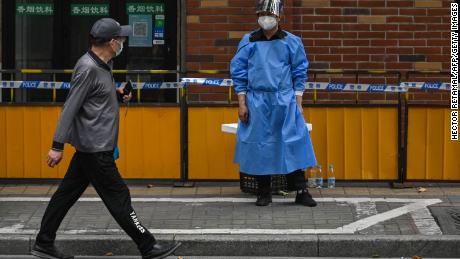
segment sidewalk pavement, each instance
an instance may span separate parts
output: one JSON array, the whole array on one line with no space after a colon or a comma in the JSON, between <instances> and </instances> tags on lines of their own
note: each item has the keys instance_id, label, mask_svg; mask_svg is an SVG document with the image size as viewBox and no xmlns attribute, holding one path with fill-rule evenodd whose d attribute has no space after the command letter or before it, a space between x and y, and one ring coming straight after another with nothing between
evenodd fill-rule
<instances>
[{"instance_id":1,"label":"sidewalk pavement","mask_svg":"<svg viewBox=\"0 0 460 259\"><path fill-rule=\"evenodd\" d=\"M235 257L221 256L217 257L195 256L186 257L188 259L216 259L214 258L223 259L318 259L318 257L261 257ZM37 257L31 256L22 256L14 255L8 256L4 255L0 255L0 259L37 259ZM107 259L107 256L76 256L77 259L81 258L82 259ZM110 259L137 259L140 257L132 256L111 256ZM171 256L166 259L174 259L181 258L185 259L185 257L180 256ZM337 257L323 257L320 259L344 259ZM379 258L382 259L411 259L409 258ZM358 258L354 257L357 259L363 259L362 257ZM431 259L429 258L422 258L425 259ZM442 259L441 257L436 259ZM435 258L430 258L433 259Z\"/></svg>"},{"instance_id":2,"label":"sidewalk pavement","mask_svg":"<svg viewBox=\"0 0 460 259\"><path fill-rule=\"evenodd\" d=\"M162 186L130 185L134 207L143 225L147 227L161 240L178 240L184 242L177 254L191 256L234 256L361 257L410 257L414 255L433 257L460 258L460 187L448 187L432 186L421 192L414 188L396 189L381 187L338 187L334 189L310 189L311 193L318 202L318 207L310 208L292 204L296 194L291 193L287 197L274 195L274 203L267 207L256 207L254 195L241 193L238 186L215 183L215 187L205 183L191 188L178 188ZM70 252L79 255L137 255L136 248L112 218L91 186L65 218L58 233L58 245ZM57 188L56 184L25 185L3 184L0 188L0 254L27 254L33 241L49 198Z\"/></svg>"}]
</instances>

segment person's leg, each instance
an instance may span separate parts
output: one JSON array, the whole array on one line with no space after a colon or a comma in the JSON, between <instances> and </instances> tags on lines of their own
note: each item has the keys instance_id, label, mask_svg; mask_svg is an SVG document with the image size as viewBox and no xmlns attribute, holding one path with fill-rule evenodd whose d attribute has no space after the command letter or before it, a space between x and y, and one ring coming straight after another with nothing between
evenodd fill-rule
<instances>
[{"instance_id":1,"label":"person's leg","mask_svg":"<svg viewBox=\"0 0 460 259\"><path fill-rule=\"evenodd\" d=\"M75 257L66 255L58 250L54 245L57 230L68 211L74 204L82 194L87 187L89 183L84 174L80 171L78 153L75 153L71 161L68 169L64 178L48 204L47 208L42 219L40 230L36 238L36 242L31 250L31 254L43 258L55 258L70 259Z\"/></svg>"},{"instance_id":2,"label":"person's leg","mask_svg":"<svg viewBox=\"0 0 460 259\"><path fill-rule=\"evenodd\" d=\"M295 191L297 192L295 200L295 203L311 207L315 207L317 204L314 200L309 192L308 193L304 172L301 170L297 170L287 175L286 176L288 188L289 191Z\"/></svg>"},{"instance_id":3,"label":"person's leg","mask_svg":"<svg viewBox=\"0 0 460 259\"><path fill-rule=\"evenodd\" d=\"M307 187L306 184L304 172L301 170L298 170L286 175L287 185L289 191L297 191L305 189Z\"/></svg>"},{"instance_id":4,"label":"person's leg","mask_svg":"<svg viewBox=\"0 0 460 259\"><path fill-rule=\"evenodd\" d=\"M75 153L71 161L65 176L48 204L42 220L40 230L36 238L36 243L45 246L52 246L55 240L57 231L61 223L68 211L75 203L85 190L89 183L84 174L80 171L78 153Z\"/></svg>"},{"instance_id":5,"label":"person's leg","mask_svg":"<svg viewBox=\"0 0 460 259\"><path fill-rule=\"evenodd\" d=\"M109 211L113 217L120 226L133 240L137 245L139 250L143 254L153 247L155 243L155 239L148 229L141 224L131 204L131 198L129 190L127 186L121 177L114 161L112 152L101 152L97 153L87 153L81 154L85 162L82 169L87 176Z\"/></svg>"},{"instance_id":6,"label":"person's leg","mask_svg":"<svg viewBox=\"0 0 460 259\"><path fill-rule=\"evenodd\" d=\"M151 233L141 223L131 204L131 198L129 190L127 186L121 177L115 163L112 152L100 152L91 154L84 154L86 163L83 169L111 214L124 231L130 236L137 245L140 252L144 258L162 258L174 252L180 246L180 242L170 245L159 244Z\"/></svg>"},{"instance_id":7,"label":"person's leg","mask_svg":"<svg viewBox=\"0 0 460 259\"><path fill-rule=\"evenodd\" d=\"M262 175L258 176L254 176L256 180L257 184L257 194L267 194L271 192L271 175Z\"/></svg>"},{"instance_id":8,"label":"person's leg","mask_svg":"<svg viewBox=\"0 0 460 259\"><path fill-rule=\"evenodd\" d=\"M256 189L257 194L257 198L256 205L259 206L265 206L270 205L268 204L272 202L271 187L271 176L269 175L263 175L259 176L254 176L256 180L257 184L257 191Z\"/></svg>"}]
</instances>

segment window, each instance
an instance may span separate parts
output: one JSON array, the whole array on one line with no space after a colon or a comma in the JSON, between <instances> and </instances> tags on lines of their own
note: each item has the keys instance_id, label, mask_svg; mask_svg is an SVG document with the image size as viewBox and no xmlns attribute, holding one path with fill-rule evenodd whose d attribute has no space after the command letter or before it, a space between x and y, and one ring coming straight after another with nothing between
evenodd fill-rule
<instances>
[{"instance_id":1,"label":"window","mask_svg":"<svg viewBox=\"0 0 460 259\"><path fill-rule=\"evenodd\" d=\"M132 24L135 34L125 46L123 53L115 60L114 69L131 70L175 70L177 66L177 1L155 0L48 0L17 0L15 1L2 1L3 54L12 51L14 55L2 55L3 69L72 69L77 61L89 48L89 32L93 23L103 17L113 17L122 24ZM14 89L14 101L19 103L36 102L51 102L53 97L53 91L41 89ZM177 89L168 89L166 90L142 90L140 101L145 102L175 103L177 99ZM176 81L176 74L161 75L157 74L115 74L115 79L120 82L128 80L146 82L160 81L169 82ZM14 80L70 81L71 74L25 74L15 73ZM57 102L63 102L67 94L67 90L57 90ZM10 101L10 89L2 89L3 102ZM3 80L10 80L11 75L3 74ZM14 42L10 39L14 34Z\"/></svg>"}]
</instances>

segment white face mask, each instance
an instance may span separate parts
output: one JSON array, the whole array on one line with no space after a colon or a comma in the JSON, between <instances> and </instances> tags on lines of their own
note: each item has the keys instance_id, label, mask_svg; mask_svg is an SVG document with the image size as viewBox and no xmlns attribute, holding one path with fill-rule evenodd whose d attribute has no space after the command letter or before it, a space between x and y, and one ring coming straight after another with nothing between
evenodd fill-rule
<instances>
[{"instance_id":1,"label":"white face mask","mask_svg":"<svg viewBox=\"0 0 460 259\"><path fill-rule=\"evenodd\" d=\"M258 18L258 22L262 29L266 30L270 30L276 27L277 23L277 19L275 17L269 16L261 16Z\"/></svg>"},{"instance_id":2,"label":"white face mask","mask_svg":"<svg viewBox=\"0 0 460 259\"><path fill-rule=\"evenodd\" d=\"M116 50L116 56L118 56L122 53L123 47L123 42L116 40L115 40L119 45L120 43L120 48L117 52Z\"/></svg>"}]
</instances>

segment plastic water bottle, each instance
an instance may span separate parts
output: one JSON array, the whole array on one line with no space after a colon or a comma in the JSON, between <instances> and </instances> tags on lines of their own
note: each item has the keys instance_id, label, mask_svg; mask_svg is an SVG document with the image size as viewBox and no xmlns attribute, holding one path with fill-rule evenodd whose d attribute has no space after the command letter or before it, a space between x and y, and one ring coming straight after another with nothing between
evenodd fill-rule
<instances>
[{"instance_id":1,"label":"plastic water bottle","mask_svg":"<svg viewBox=\"0 0 460 259\"><path fill-rule=\"evenodd\" d=\"M322 188L323 184L322 165L318 165L317 169L316 180L316 188Z\"/></svg>"},{"instance_id":2,"label":"plastic water bottle","mask_svg":"<svg viewBox=\"0 0 460 259\"><path fill-rule=\"evenodd\" d=\"M329 165L328 176L328 188L335 188L336 182L336 180L334 170L334 165L332 164Z\"/></svg>"},{"instance_id":3,"label":"plastic water bottle","mask_svg":"<svg viewBox=\"0 0 460 259\"><path fill-rule=\"evenodd\" d=\"M316 186L316 167L310 167L307 172L308 172L308 187L313 188L317 187Z\"/></svg>"}]
</instances>

